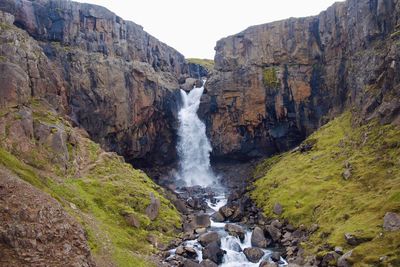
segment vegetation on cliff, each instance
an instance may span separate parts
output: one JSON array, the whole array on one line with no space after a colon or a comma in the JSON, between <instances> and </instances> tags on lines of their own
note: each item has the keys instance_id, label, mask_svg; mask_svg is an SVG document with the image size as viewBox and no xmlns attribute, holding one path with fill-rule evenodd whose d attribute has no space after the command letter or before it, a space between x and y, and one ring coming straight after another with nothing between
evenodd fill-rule
<instances>
[{"instance_id":1,"label":"vegetation on cliff","mask_svg":"<svg viewBox=\"0 0 400 267\"><path fill-rule=\"evenodd\" d=\"M310 226L317 223L319 228L303 246L308 252L317 253L321 256L326 253L326 249L341 246L347 250L353 249L352 260L355 266L400 266L400 232L386 232L383 228L383 217L388 212L400 212L400 128L392 125L381 125L376 122L370 122L364 125L357 125L352 119L352 115L348 112L332 121L310 136L303 144L308 144L312 149L306 152L300 150L289 152L267 159L256 168L255 177L262 177L254 183L255 187L252 197L268 217L274 217L273 210L274 203L280 203L283 207L284 212L281 216L294 224ZM356 246L350 246L345 239L345 233L349 233L366 242Z\"/></svg>"},{"instance_id":2,"label":"vegetation on cliff","mask_svg":"<svg viewBox=\"0 0 400 267\"><path fill-rule=\"evenodd\" d=\"M213 70L214 68L214 61L209 59L203 59L193 58L189 58L186 60L190 63L197 64L205 68L209 71Z\"/></svg>"},{"instance_id":3,"label":"vegetation on cliff","mask_svg":"<svg viewBox=\"0 0 400 267\"><path fill-rule=\"evenodd\" d=\"M164 196L163 190L141 171L134 169L119 156L114 153L105 152L95 143L88 139L83 131L72 127L70 123L59 116L46 102L37 99L32 101L30 107L18 107L0 110L0 167L8 169L26 181L57 199L71 215L75 218L84 226L94 260L102 266L106 265L129 266L147 266L151 265L144 257L155 251L155 247L166 243L176 236L176 231L181 225L180 216L174 207ZM160 202L159 215L152 222L146 214L146 207L151 203L150 194L154 195Z\"/></svg>"}]
</instances>

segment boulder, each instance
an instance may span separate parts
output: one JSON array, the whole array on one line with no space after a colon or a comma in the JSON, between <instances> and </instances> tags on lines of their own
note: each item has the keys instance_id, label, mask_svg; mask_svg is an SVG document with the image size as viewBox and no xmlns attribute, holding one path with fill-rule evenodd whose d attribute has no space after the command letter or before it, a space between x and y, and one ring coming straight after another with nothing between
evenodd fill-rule
<instances>
[{"instance_id":1,"label":"boulder","mask_svg":"<svg viewBox=\"0 0 400 267\"><path fill-rule=\"evenodd\" d=\"M156 219L159 213L159 209L161 204L160 205L160 200L156 198L155 197L153 193L150 193L150 197L151 201L150 205L146 208L146 215L150 218L148 219L152 220L152 221Z\"/></svg>"},{"instance_id":2,"label":"boulder","mask_svg":"<svg viewBox=\"0 0 400 267\"><path fill-rule=\"evenodd\" d=\"M183 264L183 267L199 267L202 266L198 263L194 261L187 259L186 259Z\"/></svg>"},{"instance_id":3,"label":"boulder","mask_svg":"<svg viewBox=\"0 0 400 267\"><path fill-rule=\"evenodd\" d=\"M209 243L202 251L203 257L203 259L208 259L212 261L217 264L221 264L222 262L223 257L225 253L225 251L221 249L216 241Z\"/></svg>"},{"instance_id":4,"label":"boulder","mask_svg":"<svg viewBox=\"0 0 400 267\"><path fill-rule=\"evenodd\" d=\"M267 225L265 229L268 234L272 239L275 242L279 241L281 237L281 233L279 229L271 225Z\"/></svg>"},{"instance_id":5,"label":"boulder","mask_svg":"<svg viewBox=\"0 0 400 267\"><path fill-rule=\"evenodd\" d=\"M353 265L349 262L349 260L350 256L351 258L352 250L351 250L349 251L340 257L339 258L337 261L337 266L340 267L349 267Z\"/></svg>"},{"instance_id":6,"label":"boulder","mask_svg":"<svg viewBox=\"0 0 400 267\"><path fill-rule=\"evenodd\" d=\"M218 265L212 261L208 259L204 259L206 260L203 260L200 264L201 267L218 267Z\"/></svg>"},{"instance_id":7,"label":"boulder","mask_svg":"<svg viewBox=\"0 0 400 267\"><path fill-rule=\"evenodd\" d=\"M273 208L273 213L277 215L281 215L283 212L283 208L281 204L279 203L275 203L274 207Z\"/></svg>"},{"instance_id":8,"label":"boulder","mask_svg":"<svg viewBox=\"0 0 400 267\"><path fill-rule=\"evenodd\" d=\"M185 246L180 246L176 249L175 253L178 255L188 259L196 259L197 257L197 253L194 248Z\"/></svg>"},{"instance_id":9,"label":"boulder","mask_svg":"<svg viewBox=\"0 0 400 267\"><path fill-rule=\"evenodd\" d=\"M400 215L396 213L391 212L387 212L384 217L384 221L383 226L384 230L389 231L396 231L400 230Z\"/></svg>"},{"instance_id":10,"label":"boulder","mask_svg":"<svg viewBox=\"0 0 400 267\"><path fill-rule=\"evenodd\" d=\"M362 243L367 242L373 239L371 238L373 237L368 237L358 236L355 234L349 233L345 233L345 235L344 236L346 241L349 245L356 246Z\"/></svg>"},{"instance_id":11,"label":"boulder","mask_svg":"<svg viewBox=\"0 0 400 267\"><path fill-rule=\"evenodd\" d=\"M234 209L231 208L233 207L228 207L227 205L225 206L224 206L219 209L219 213L221 213L224 217L226 219L230 218L234 213Z\"/></svg>"},{"instance_id":12,"label":"boulder","mask_svg":"<svg viewBox=\"0 0 400 267\"><path fill-rule=\"evenodd\" d=\"M252 233L251 238L251 245L254 247L265 248L270 244L270 240L267 239L264 235L264 234L263 230L259 227L255 227Z\"/></svg>"},{"instance_id":13,"label":"boulder","mask_svg":"<svg viewBox=\"0 0 400 267\"><path fill-rule=\"evenodd\" d=\"M277 252L273 252L270 257L272 261L277 262L279 262L281 257L281 253Z\"/></svg>"},{"instance_id":14,"label":"boulder","mask_svg":"<svg viewBox=\"0 0 400 267\"><path fill-rule=\"evenodd\" d=\"M196 227L194 228L206 228L210 227L211 223L209 215L205 214L197 214L196 216L195 214L194 220Z\"/></svg>"},{"instance_id":15,"label":"boulder","mask_svg":"<svg viewBox=\"0 0 400 267\"><path fill-rule=\"evenodd\" d=\"M242 241L243 241L245 237L245 233L244 229L240 226L233 224L226 224L225 227L225 231L226 231L231 235L237 237Z\"/></svg>"},{"instance_id":16,"label":"boulder","mask_svg":"<svg viewBox=\"0 0 400 267\"><path fill-rule=\"evenodd\" d=\"M223 222L225 221L225 217L218 211L219 212L216 212L211 215L211 219L215 222Z\"/></svg>"},{"instance_id":17,"label":"boulder","mask_svg":"<svg viewBox=\"0 0 400 267\"><path fill-rule=\"evenodd\" d=\"M198 242L204 247L213 242L218 242L216 243L220 246L221 245L221 241L219 236L217 232L209 232L201 235L200 236L198 239Z\"/></svg>"},{"instance_id":18,"label":"boulder","mask_svg":"<svg viewBox=\"0 0 400 267\"><path fill-rule=\"evenodd\" d=\"M270 225L275 227L276 228L280 229L284 226L283 225L279 220L273 220Z\"/></svg>"},{"instance_id":19,"label":"boulder","mask_svg":"<svg viewBox=\"0 0 400 267\"><path fill-rule=\"evenodd\" d=\"M265 260L260 263L259 267L278 267L279 265L277 263L273 262L273 263Z\"/></svg>"},{"instance_id":20,"label":"boulder","mask_svg":"<svg viewBox=\"0 0 400 267\"><path fill-rule=\"evenodd\" d=\"M243 251L243 252L248 260L253 263L257 263L264 255L264 253L262 249L258 248L245 248Z\"/></svg>"},{"instance_id":21,"label":"boulder","mask_svg":"<svg viewBox=\"0 0 400 267\"><path fill-rule=\"evenodd\" d=\"M140 221L132 214L128 214L124 216L125 219L128 225L133 227L138 228L140 227Z\"/></svg>"},{"instance_id":22,"label":"boulder","mask_svg":"<svg viewBox=\"0 0 400 267\"><path fill-rule=\"evenodd\" d=\"M320 265L323 267L334 266L338 265L337 264L337 262L340 256L339 254L333 251L332 252L328 252L323 258Z\"/></svg>"}]
</instances>

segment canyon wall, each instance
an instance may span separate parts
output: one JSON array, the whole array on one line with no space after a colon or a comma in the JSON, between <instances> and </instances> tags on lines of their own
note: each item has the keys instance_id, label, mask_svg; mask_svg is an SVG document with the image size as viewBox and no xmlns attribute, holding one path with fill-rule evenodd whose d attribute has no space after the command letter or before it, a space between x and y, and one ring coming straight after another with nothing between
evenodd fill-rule
<instances>
[{"instance_id":1,"label":"canyon wall","mask_svg":"<svg viewBox=\"0 0 400 267\"><path fill-rule=\"evenodd\" d=\"M238 34L222 39L216 44L215 67L206 84L207 94L203 97L202 114L207 123L208 132L214 149L213 153L214 157L227 157L243 159L271 154L291 148L334 116L347 108L359 113L361 121L377 117L383 123L400 123L399 113L400 109L399 97L400 91L400 1L392 0L351 0L335 4L317 16L302 18L292 18L285 20L251 27Z\"/></svg>"},{"instance_id":2,"label":"canyon wall","mask_svg":"<svg viewBox=\"0 0 400 267\"><path fill-rule=\"evenodd\" d=\"M25 78L33 96L44 97L61 112L70 116L76 124L86 129L94 140L102 144L104 148L117 152L138 165L152 162L165 163L175 159L175 114L179 101L177 89L191 76L198 78L195 66L190 68L183 55L145 32L142 27L130 21L126 21L104 8L99 6L66 1L52 0L31 1L25 0L0 0L0 9L15 16L14 24L29 33L37 42L37 53L26 55L11 44L15 37L9 36L10 42L1 44L3 56L18 58L18 62L7 62L2 65L16 64L29 76ZM2 75L2 79L15 79L18 75L8 67L6 75Z\"/></svg>"}]
</instances>

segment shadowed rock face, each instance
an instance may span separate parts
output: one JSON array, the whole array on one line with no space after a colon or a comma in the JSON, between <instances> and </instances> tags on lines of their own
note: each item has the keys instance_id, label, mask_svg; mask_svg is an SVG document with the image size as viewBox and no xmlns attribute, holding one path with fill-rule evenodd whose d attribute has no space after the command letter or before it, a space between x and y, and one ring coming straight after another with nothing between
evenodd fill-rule
<instances>
[{"instance_id":1,"label":"shadowed rock face","mask_svg":"<svg viewBox=\"0 0 400 267\"><path fill-rule=\"evenodd\" d=\"M200 75L194 69L190 70L183 55L145 32L142 27L132 22L125 21L103 7L66 1L43 0L39 1L17 0L0 0L0 9L11 14L15 17L13 24L29 33L38 42L30 41L33 45L38 46L37 53L31 57L35 64L41 58L47 65L38 62L39 70L31 73L23 63L9 60L23 70L13 71L14 66L8 66L6 70L14 80L9 81L10 87L20 84L29 86L28 80L35 72L38 76L30 78L40 83L35 88L39 97L46 96L59 110L63 110L79 125L85 128L94 140L102 144L106 149L118 152L137 165L152 162L163 163L175 160L175 120L179 94L177 89L191 76L196 78ZM13 55L20 56L16 48L3 49L3 53L7 58ZM44 83L57 79L49 85Z\"/></svg>"},{"instance_id":2,"label":"shadowed rock face","mask_svg":"<svg viewBox=\"0 0 400 267\"><path fill-rule=\"evenodd\" d=\"M318 16L287 20L251 27L240 33L220 40L216 45L215 68L206 85L206 91L201 108L201 113L207 124L208 133L211 139L215 157L249 158L282 151L294 146L336 114L347 108L352 108L361 114L362 119L378 118L384 123L400 123L399 115L400 49L400 21L398 16L400 9L400 1L389 0L375 1L361 0L363 1L350 0L342 3L336 3Z\"/></svg>"}]
</instances>

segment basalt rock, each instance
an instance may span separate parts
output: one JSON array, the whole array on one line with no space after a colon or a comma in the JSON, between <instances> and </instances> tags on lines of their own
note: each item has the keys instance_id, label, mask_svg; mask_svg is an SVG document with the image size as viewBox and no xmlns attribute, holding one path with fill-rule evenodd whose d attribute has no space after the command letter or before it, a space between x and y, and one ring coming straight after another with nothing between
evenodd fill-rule
<instances>
[{"instance_id":1,"label":"basalt rock","mask_svg":"<svg viewBox=\"0 0 400 267\"><path fill-rule=\"evenodd\" d=\"M392 0L383 1L349 0L344 2L336 3L317 16L302 18L294 18L251 27L237 34L222 39L216 44L215 67L206 84L206 90L200 110L201 115L207 123L207 129L213 148L213 158L229 157L239 159L246 159L275 153L295 147L308 135L346 108L351 108L358 114L359 122L376 118L383 123L400 124L400 58L399 41L400 21L398 15L400 11L400 2Z\"/></svg>"},{"instance_id":2,"label":"basalt rock","mask_svg":"<svg viewBox=\"0 0 400 267\"><path fill-rule=\"evenodd\" d=\"M264 253L261 248L245 248L243 251L243 252L248 260L253 263L256 263L263 257Z\"/></svg>"}]
</instances>

